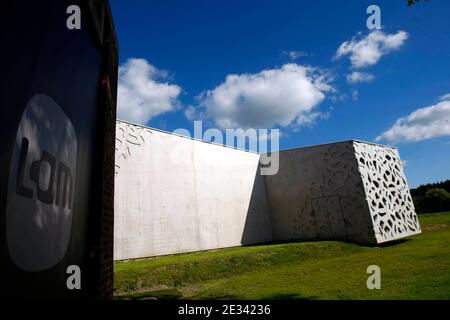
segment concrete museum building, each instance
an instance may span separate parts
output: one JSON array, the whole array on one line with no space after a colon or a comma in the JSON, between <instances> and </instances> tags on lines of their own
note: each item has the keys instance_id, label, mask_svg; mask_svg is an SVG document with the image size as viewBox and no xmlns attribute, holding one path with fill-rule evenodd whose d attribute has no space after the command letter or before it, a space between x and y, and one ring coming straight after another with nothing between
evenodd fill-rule
<instances>
[{"instance_id":1,"label":"concrete museum building","mask_svg":"<svg viewBox=\"0 0 450 320\"><path fill-rule=\"evenodd\" d=\"M365 245L375 245L417 234L421 231L397 148L354 140L289 150L279 152L279 169L277 175L260 175L260 157L264 155L197 140L117 120L116 141L114 260L122 260L287 240L319 240L342 239Z\"/></svg>"}]
</instances>

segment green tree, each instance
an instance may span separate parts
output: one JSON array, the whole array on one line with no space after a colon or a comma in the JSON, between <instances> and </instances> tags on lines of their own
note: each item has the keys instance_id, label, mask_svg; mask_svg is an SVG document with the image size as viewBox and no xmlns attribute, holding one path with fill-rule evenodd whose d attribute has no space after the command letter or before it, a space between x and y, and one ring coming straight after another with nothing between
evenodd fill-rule
<instances>
[{"instance_id":1,"label":"green tree","mask_svg":"<svg viewBox=\"0 0 450 320\"><path fill-rule=\"evenodd\" d=\"M425 194L423 201L424 211L428 212L450 211L450 193L445 190L441 188L434 188L428 190Z\"/></svg>"}]
</instances>

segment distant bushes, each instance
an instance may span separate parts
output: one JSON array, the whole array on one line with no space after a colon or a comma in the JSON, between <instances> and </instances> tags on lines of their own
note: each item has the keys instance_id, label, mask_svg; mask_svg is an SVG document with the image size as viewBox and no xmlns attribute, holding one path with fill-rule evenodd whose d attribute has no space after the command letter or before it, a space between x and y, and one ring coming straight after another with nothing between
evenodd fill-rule
<instances>
[{"instance_id":1,"label":"distant bushes","mask_svg":"<svg viewBox=\"0 0 450 320\"><path fill-rule=\"evenodd\" d=\"M426 213L435 212L450 211L450 179L442 182L423 185L411 190L411 193L416 210L417 213Z\"/></svg>"}]
</instances>

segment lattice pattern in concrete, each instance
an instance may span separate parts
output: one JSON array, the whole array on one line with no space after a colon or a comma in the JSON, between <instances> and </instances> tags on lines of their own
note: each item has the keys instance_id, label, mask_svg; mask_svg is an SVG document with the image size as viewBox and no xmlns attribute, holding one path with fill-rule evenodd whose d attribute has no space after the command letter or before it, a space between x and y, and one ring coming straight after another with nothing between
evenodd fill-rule
<instances>
[{"instance_id":1,"label":"lattice pattern in concrete","mask_svg":"<svg viewBox=\"0 0 450 320\"><path fill-rule=\"evenodd\" d=\"M358 166L362 178L376 237L378 243L396 239L418 233L421 231L417 216L415 212L413 203L405 177L402 164L397 149L378 145L354 142L355 154L358 161Z\"/></svg>"},{"instance_id":2,"label":"lattice pattern in concrete","mask_svg":"<svg viewBox=\"0 0 450 320\"><path fill-rule=\"evenodd\" d=\"M132 156L136 149L141 147L145 144L152 132L148 129L144 127L130 124L121 121L117 121L116 134L116 144L115 151L116 149L115 162L115 174L117 175L124 161L131 156Z\"/></svg>"}]
</instances>

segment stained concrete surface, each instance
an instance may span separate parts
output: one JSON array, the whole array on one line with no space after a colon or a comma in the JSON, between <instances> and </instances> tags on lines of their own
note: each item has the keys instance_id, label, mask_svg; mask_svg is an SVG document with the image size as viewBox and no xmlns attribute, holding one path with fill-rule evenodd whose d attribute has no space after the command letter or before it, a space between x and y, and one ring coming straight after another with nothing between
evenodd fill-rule
<instances>
[{"instance_id":1,"label":"stained concrete surface","mask_svg":"<svg viewBox=\"0 0 450 320\"><path fill-rule=\"evenodd\" d=\"M262 243L272 241L342 239L370 245L398 239L421 232L397 149L358 141L348 141L283 151L279 152L279 172L274 176L260 176L260 155L200 141L124 122L117 121L114 259L121 260Z\"/></svg>"}]
</instances>

